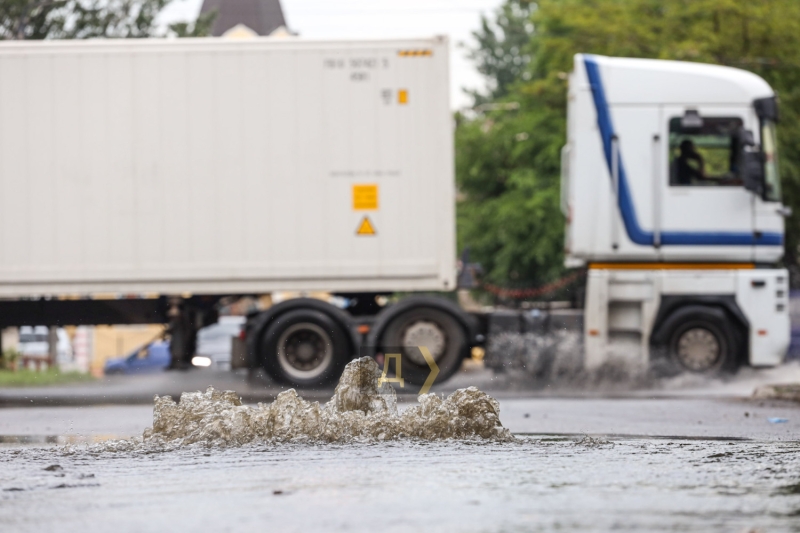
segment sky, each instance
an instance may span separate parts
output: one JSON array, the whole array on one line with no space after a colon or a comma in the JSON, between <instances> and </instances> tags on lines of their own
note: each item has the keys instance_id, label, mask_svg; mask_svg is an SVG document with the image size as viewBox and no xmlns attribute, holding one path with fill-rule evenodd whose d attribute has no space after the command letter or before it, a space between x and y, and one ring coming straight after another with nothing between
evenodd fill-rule
<instances>
[{"instance_id":1,"label":"sky","mask_svg":"<svg viewBox=\"0 0 800 533\"><path fill-rule=\"evenodd\" d=\"M449 35L451 45L451 104L454 109L470 106L471 100L461 88L483 88L485 83L466 56L466 52L458 43L473 44L471 33L479 27L481 14L491 17L496 9L502 4L502 0L379 0L281 0L288 27L302 37L317 38L338 38L345 39L427 37L437 35ZM161 14L159 22L164 25L175 22L193 20L199 12L203 0L174 0Z\"/></svg>"}]
</instances>

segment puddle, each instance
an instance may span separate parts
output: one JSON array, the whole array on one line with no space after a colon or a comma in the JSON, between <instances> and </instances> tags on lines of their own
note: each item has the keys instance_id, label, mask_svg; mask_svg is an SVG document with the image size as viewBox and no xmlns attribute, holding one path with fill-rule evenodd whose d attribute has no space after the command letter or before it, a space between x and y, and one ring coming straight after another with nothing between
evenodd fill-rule
<instances>
[{"instance_id":1,"label":"puddle","mask_svg":"<svg viewBox=\"0 0 800 533\"><path fill-rule=\"evenodd\" d=\"M82 444L100 443L113 440L119 440L121 437L117 435L69 435L0 435L0 445L30 445L53 444L59 445Z\"/></svg>"},{"instance_id":2,"label":"puddle","mask_svg":"<svg viewBox=\"0 0 800 533\"><path fill-rule=\"evenodd\" d=\"M10 444L14 445L29 444L66 444L64 436L54 435L0 435L0 444Z\"/></svg>"},{"instance_id":3,"label":"puddle","mask_svg":"<svg viewBox=\"0 0 800 533\"><path fill-rule=\"evenodd\" d=\"M800 482L797 483L780 487L778 492L781 494L790 495L800 495Z\"/></svg>"},{"instance_id":4,"label":"puddle","mask_svg":"<svg viewBox=\"0 0 800 533\"><path fill-rule=\"evenodd\" d=\"M671 435L654 435L606 433L589 435L585 433L546 433L518 432L513 434L517 437L532 437L542 439L553 438L550 440L556 440L565 441L579 439L588 436L595 438L611 439L616 441L621 440L669 440L722 442L746 442L754 439L743 437L713 436L693 436Z\"/></svg>"}]
</instances>

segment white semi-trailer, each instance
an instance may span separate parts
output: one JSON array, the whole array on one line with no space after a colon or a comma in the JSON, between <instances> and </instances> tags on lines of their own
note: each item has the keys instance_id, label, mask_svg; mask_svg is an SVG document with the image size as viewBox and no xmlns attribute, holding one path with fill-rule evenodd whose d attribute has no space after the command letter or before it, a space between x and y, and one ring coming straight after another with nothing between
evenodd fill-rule
<instances>
[{"instance_id":1,"label":"white semi-trailer","mask_svg":"<svg viewBox=\"0 0 800 533\"><path fill-rule=\"evenodd\" d=\"M194 353L196 330L214 321L221 301L282 290L329 291L346 296L347 309L309 298L290 299L248 318L243 366L264 368L274 379L297 385L317 385L337 377L344 364L358 354L402 351L404 380L424 383L435 360L439 382L452 374L471 350L508 321L506 316L468 314L448 299L413 295L387 307L376 296L396 292L451 291L456 288L453 139L448 92L448 45L445 38L351 42L257 39L220 39L30 42L0 45L0 327L27 325L169 323L174 366L187 365ZM665 350L668 358L687 370L712 371L745 363L777 364L788 343L787 272L763 267L780 259L782 232L774 139L775 99L766 83L749 73L705 65L617 60L579 56L570 89L569 133L564 175L569 261L590 266L586 321L587 365L596 366L635 345L641 362ZM666 182L675 143L692 140L699 155L682 166L696 169L686 185ZM721 178L725 154L710 151L729 141L729 168ZM528 321L512 321L522 333Z\"/></svg>"},{"instance_id":2,"label":"white semi-trailer","mask_svg":"<svg viewBox=\"0 0 800 533\"><path fill-rule=\"evenodd\" d=\"M123 40L4 43L0 46L0 292L0 324L4 325L171 322L173 358L177 364L191 358L196 328L215 320L214 308L222 297L292 290L361 294L359 310L375 308L374 293L400 291L449 291L455 289L454 164L447 39L340 42L265 39ZM317 301L297 300L260 316L251 337L251 364L265 364L280 380L312 384L333 377L362 344L348 314ZM436 350L456 366L467 349L466 316L450 303L435 301L431 306L451 309L442 327L460 328L450 350ZM423 325L410 332L419 341L428 329Z\"/></svg>"}]
</instances>

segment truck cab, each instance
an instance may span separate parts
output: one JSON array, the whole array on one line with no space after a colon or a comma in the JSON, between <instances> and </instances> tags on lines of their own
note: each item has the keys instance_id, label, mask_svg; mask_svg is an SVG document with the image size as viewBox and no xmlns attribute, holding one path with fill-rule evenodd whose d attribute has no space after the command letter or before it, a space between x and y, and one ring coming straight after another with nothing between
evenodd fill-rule
<instances>
[{"instance_id":1,"label":"truck cab","mask_svg":"<svg viewBox=\"0 0 800 533\"><path fill-rule=\"evenodd\" d=\"M782 258L785 208L781 203L776 131L778 108L774 92L764 80L750 72L722 66L662 60L617 58L578 54L568 83L568 138L562 154L562 209L566 218L567 265L589 267L585 328L587 366L596 366L620 356L648 363L657 350L684 370L708 372L745 364L770 365L781 362L788 346L788 273L773 266Z\"/></svg>"},{"instance_id":2,"label":"truck cab","mask_svg":"<svg viewBox=\"0 0 800 533\"><path fill-rule=\"evenodd\" d=\"M564 151L564 208L567 219L567 250L571 264L598 261L713 261L775 264L783 255L783 223L776 140L777 105L773 91L765 81L752 73L722 66L659 60L612 58L578 54L570 80L568 114L568 141Z\"/></svg>"}]
</instances>

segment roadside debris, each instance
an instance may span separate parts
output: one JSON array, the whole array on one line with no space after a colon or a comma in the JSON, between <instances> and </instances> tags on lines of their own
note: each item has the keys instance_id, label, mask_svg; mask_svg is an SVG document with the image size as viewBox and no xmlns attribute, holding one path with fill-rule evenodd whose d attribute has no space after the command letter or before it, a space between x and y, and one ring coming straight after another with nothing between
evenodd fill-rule
<instances>
[{"instance_id":1,"label":"roadside debris","mask_svg":"<svg viewBox=\"0 0 800 533\"><path fill-rule=\"evenodd\" d=\"M753 394L753 398L758 399L773 399L800 402L800 383L793 383L789 384L778 384L762 386L756 388Z\"/></svg>"},{"instance_id":2,"label":"roadside debris","mask_svg":"<svg viewBox=\"0 0 800 533\"><path fill-rule=\"evenodd\" d=\"M771 417L767 419L768 421L769 422L773 424L778 424L787 423L790 421L786 418L775 417Z\"/></svg>"}]
</instances>

